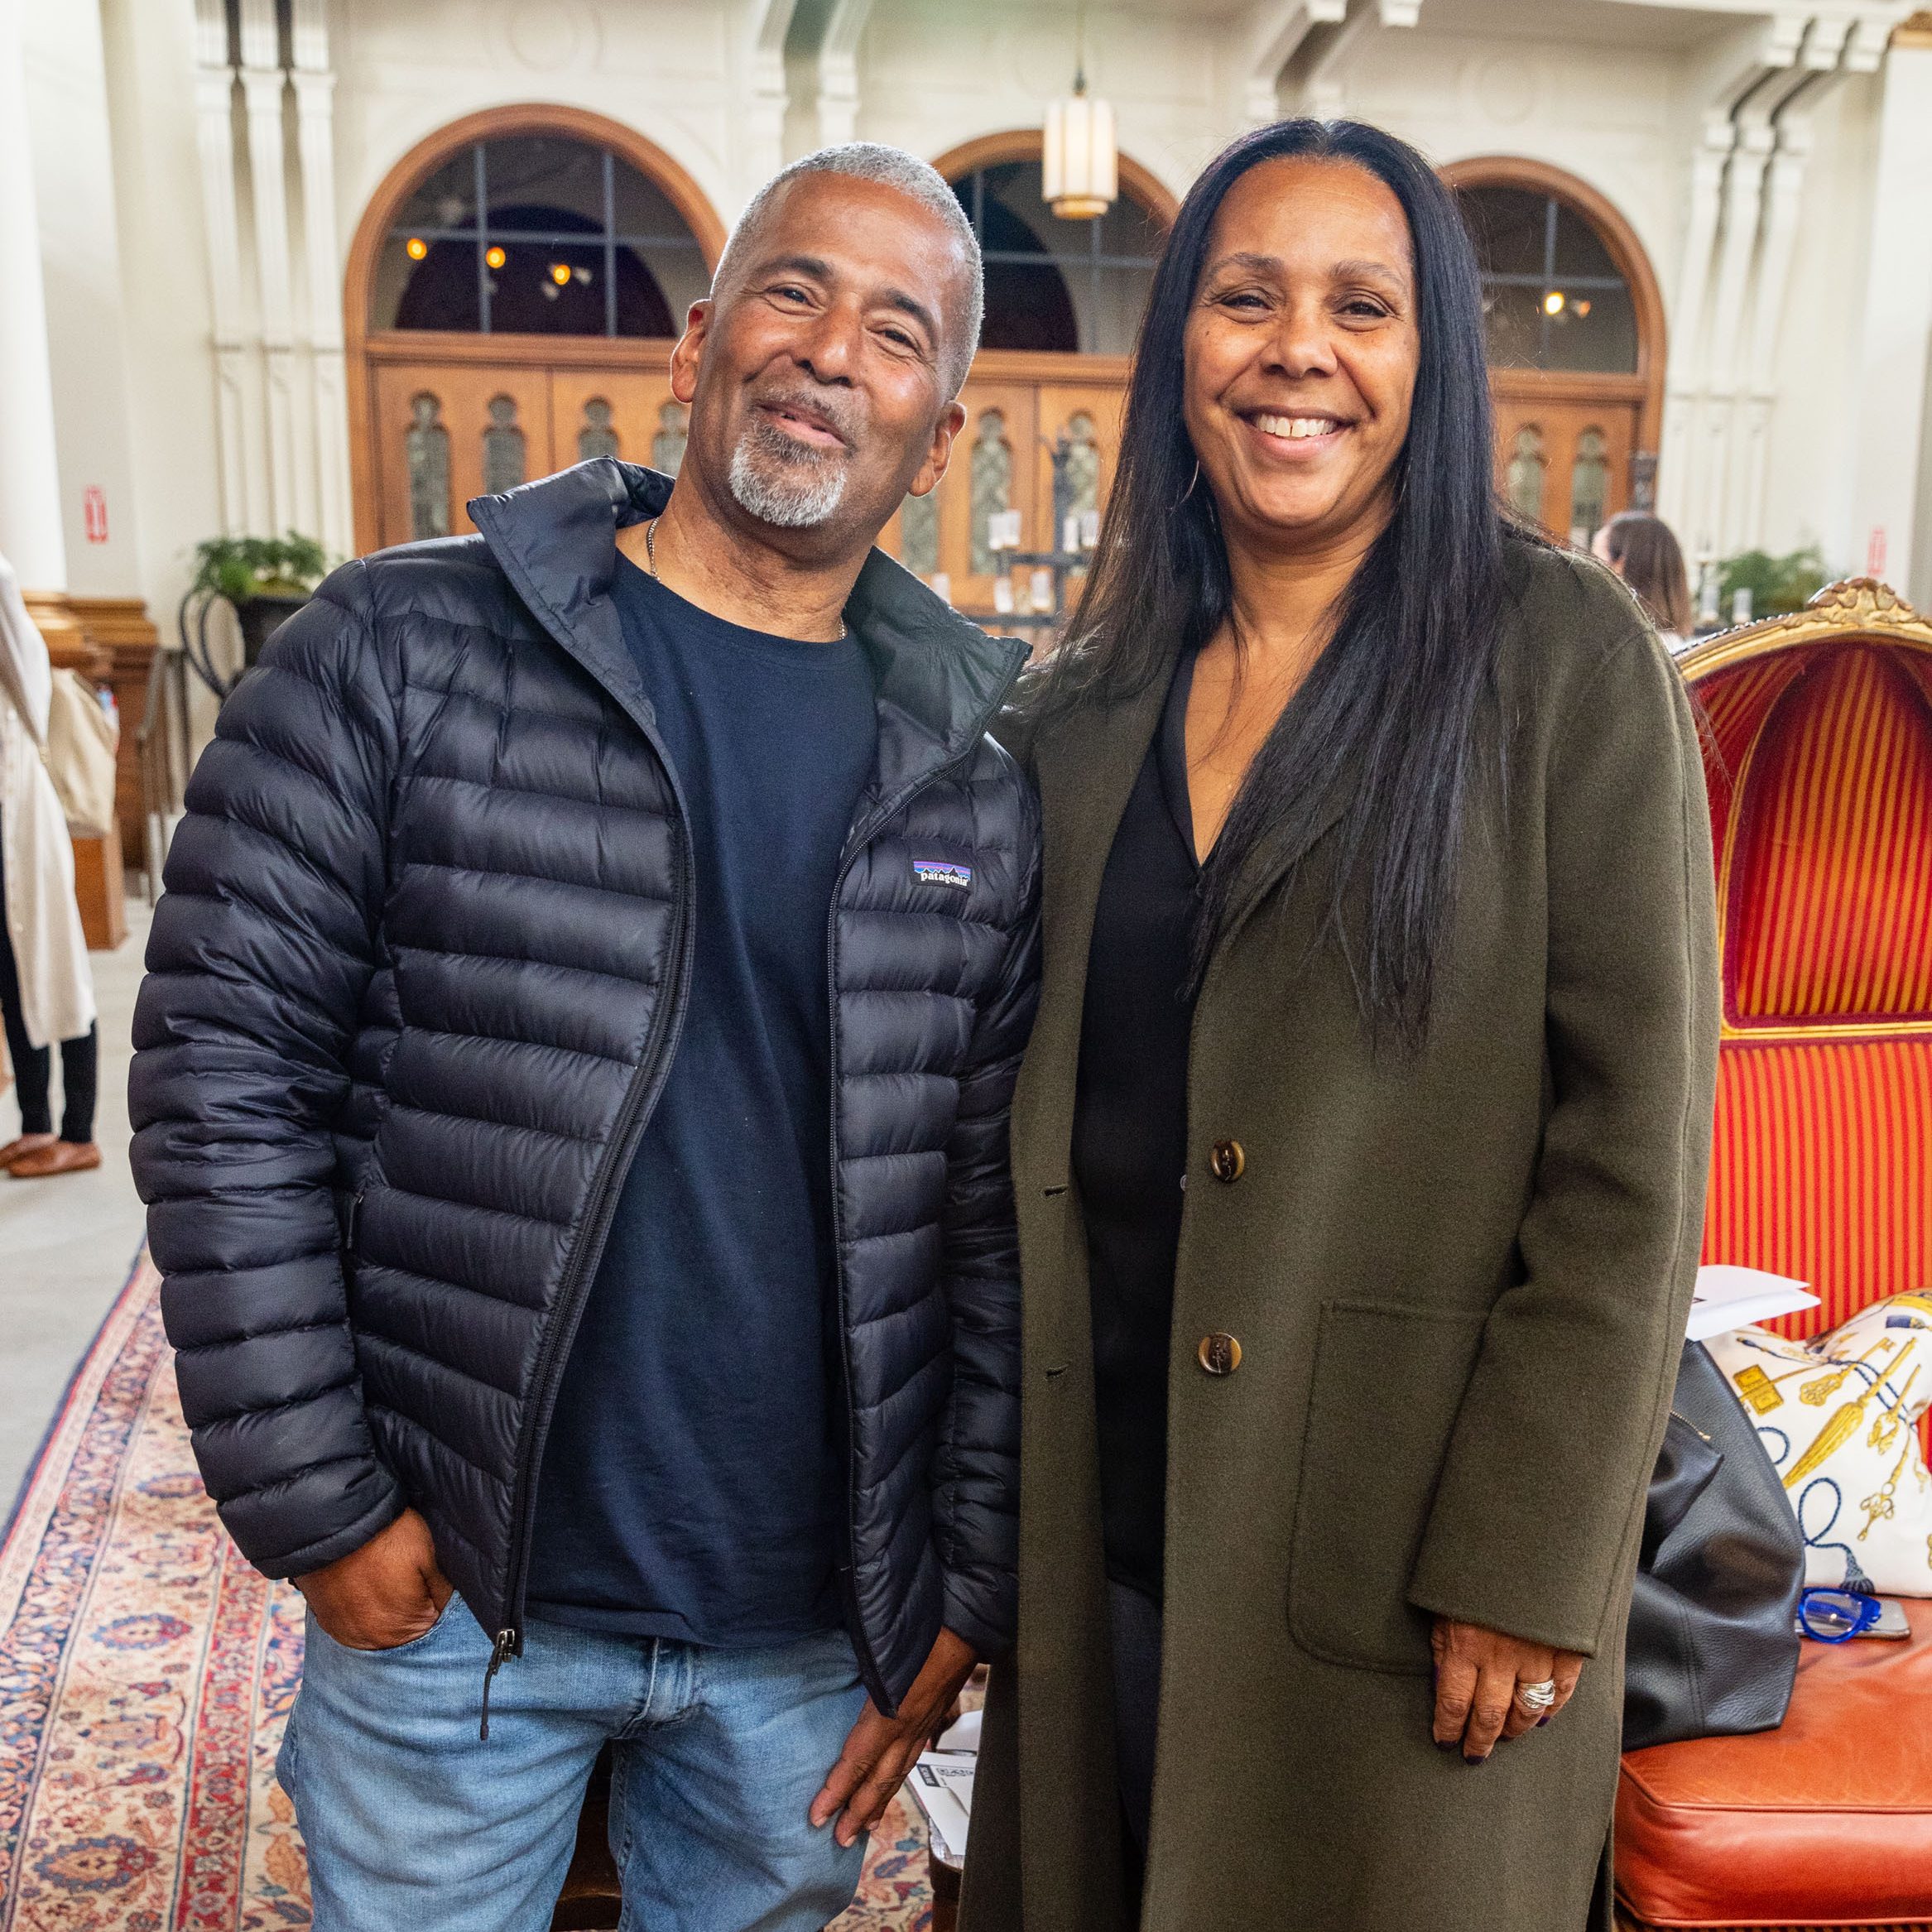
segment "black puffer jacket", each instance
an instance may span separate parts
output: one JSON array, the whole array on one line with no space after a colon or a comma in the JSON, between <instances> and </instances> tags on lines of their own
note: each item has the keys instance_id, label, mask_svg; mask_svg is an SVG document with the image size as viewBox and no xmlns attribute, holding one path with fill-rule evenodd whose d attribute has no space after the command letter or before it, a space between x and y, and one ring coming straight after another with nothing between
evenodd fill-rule
<instances>
[{"instance_id":1,"label":"black puffer jacket","mask_svg":"<svg viewBox=\"0 0 1932 1932\"><path fill-rule=\"evenodd\" d=\"M679 794L609 595L617 529L663 507L666 478L602 460L471 507L483 536L411 546L344 566L285 627L222 714L171 849L135 1023L133 1156L199 1462L227 1526L248 1558L272 1575L301 1574L354 1549L411 1502L429 1519L442 1565L505 1656L518 1647L534 1486L550 1407L620 1184L675 1048L688 987L692 864ZM848 1605L868 1689L889 1709L909 1687L942 1621L986 1651L1010 1641L1014 1615L1019 1288L1007 1151L1007 1101L1036 998L1038 858L1035 805L1013 762L983 734L1025 652L960 620L889 559L871 558L847 608L878 688L877 765L859 803L832 911L834 1213L848 1439Z\"/></svg>"}]
</instances>

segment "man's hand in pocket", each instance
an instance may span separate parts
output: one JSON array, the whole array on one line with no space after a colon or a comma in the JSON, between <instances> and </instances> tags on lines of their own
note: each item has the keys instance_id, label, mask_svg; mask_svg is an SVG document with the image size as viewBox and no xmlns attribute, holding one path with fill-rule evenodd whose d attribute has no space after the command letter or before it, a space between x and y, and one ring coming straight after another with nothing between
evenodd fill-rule
<instances>
[{"instance_id":1,"label":"man's hand in pocket","mask_svg":"<svg viewBox=\"0 0 1932 1932\"><path fill-rule=\"evenodd\" d=\"M358 1549L330 1564L294 1579L324 1633L343 1646L363 1651L394 1649L423 1636L437 1621L454 1588L439 1569L430 1528L418 1511L406 1508L402 1515Z\"/></svg>"}]
</instances>

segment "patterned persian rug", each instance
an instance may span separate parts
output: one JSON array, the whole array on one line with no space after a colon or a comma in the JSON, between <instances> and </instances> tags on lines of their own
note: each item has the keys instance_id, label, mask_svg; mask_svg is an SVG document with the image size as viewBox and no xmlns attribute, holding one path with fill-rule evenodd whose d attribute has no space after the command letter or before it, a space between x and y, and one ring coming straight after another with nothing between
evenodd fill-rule
<instances>
[{"instance_id":1,"label":"patterned persian rug","mask_svg":"<svg viewBox=\"0 0 1932 1932\"><path fill-rule=\"evenodd\" d=\"M299 1681L302 1647L301 1603L291 1586L267 1583L240 1558L221 1530L195 1473L159 1314L156 1276L145 1262L138 1266L74 1377L0 1548L0 1932L274 1932L311 1923L305 1857L290 1804L273 1779L274 1757ZM925 1932L931 1920L923 1832L911 1806L895 1806L873 1840L860 1898L834 1932Z\"/></svg>"}]
</instances>

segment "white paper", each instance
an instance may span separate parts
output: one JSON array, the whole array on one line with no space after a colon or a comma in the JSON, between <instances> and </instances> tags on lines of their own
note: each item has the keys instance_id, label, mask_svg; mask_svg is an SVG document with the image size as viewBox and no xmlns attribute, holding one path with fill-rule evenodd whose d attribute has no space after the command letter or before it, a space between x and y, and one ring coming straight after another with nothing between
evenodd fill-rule
<instances>
[{"instance_id":1,"label":"white paper","mask_svg":"<svg viewBox=\"0 0 1932 1932\"><path fill-rule=\"evenodd\" d=\"M977 1764L977 1753L927 1752L918 1759L906 1786L918 1804L941 1853L954 1864L964 1862L967 1847L973 1784Z\"/></svg>"},{"instance_id":2,"label":"white paper","mask_svg":"<svg viewBox=\"0 0 1932 1932\"><path fill-rule=\"evenodd\" d=\"M1722 1264L1699 1267L1686 1334L1688 1340L1699 1340L1818 1305L1820 1299L1803 1282L1747 1267Z\"/></svg>"},{"instance_id":3,"label":"white paper","mask_svg":"<svg viewBox=\"0 0 1932 1932\"><path fill-rule=\"evenodd\" d=\"M993 603L995 611L1002 614L1013 613L1015 606L1012 581L1010 576L1002 574L994 578L992 584Z\"/></svg>"}]
</instances>

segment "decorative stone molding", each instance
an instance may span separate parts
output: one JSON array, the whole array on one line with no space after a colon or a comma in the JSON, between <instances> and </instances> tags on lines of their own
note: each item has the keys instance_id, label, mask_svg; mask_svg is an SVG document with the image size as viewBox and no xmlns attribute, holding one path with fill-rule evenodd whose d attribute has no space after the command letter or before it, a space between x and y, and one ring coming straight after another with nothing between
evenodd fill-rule
<instances>
[{"instance_id":1,"label":"decorative stone molding","mask_svg":"<svg viewBox=\"0 0 1932 1932\"><path fill-rule=\"evenodd\" d=\"M1340 26L1347 18L1348 0L1284 0L1263 12L1256 29L1242 74L1242 106L1249 127L1267 126L1281 118L1280 84L1285 69L1319 26Z\"/></svg>"},{"instance_id":2,"label":"decorative stone molding","mask_svg":"<svg viewBox=\"0 0 1932 1932\"><path fill-rule=\"evenodd\" d=\"M834 0L819 52L818 137L821 147L849 142L856 137L859 100L858 50L873 0Z\"/></svg>"}]
</instances>

